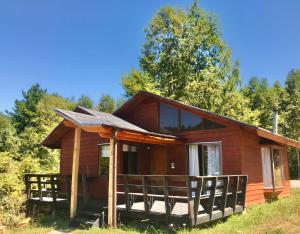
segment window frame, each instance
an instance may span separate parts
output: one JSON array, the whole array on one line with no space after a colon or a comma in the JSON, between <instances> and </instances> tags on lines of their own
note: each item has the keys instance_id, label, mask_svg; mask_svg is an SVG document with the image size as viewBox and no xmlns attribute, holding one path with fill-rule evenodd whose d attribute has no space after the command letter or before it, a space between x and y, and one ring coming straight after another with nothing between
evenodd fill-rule
<instances>
[{"instance_id":1,"label":"window frame","mask_svg":"<svg viewBox=\"0 0 300 234\"><path fill-rule=\"evenodd\" d=\"M271 186L267 186L266 188L265 183L264 185L264 189L271 189L275 190L279 189L283 189L285 185L284 184L285 177L284 172L284 163L283 152L284 148L276 145L269 145L271 146L265 145L267 146L261 146L261 150L262 168L262 174L264 177L264 171L265 169L263 165L263 160L262 149L264 148L268 148L270 153L268 156L270 157L271 176L272 184ZM275 172L274 157L273 150L277 150L279 151L280 163L281 179L282 185L278 186L276 186L275 175L274 170ZM264 183L264 181L262 182Z\"/></svg>"},{"instance_id":2,"label":"window frame","mask_svg":"<svg viewBox=\"0 0 300 234\"><path fill-rule=\"evenodd\" d=\"M109 167L107 170L107 174L103 173L102 174L101 158L105 158L108 159L108 162L110 158L110 154L108 157L104 157L101 155L100 155L102 151L101 148L101 147L106 146L110 147L110 143L102 143L97 145L98 147L98 175L101 176L105 175L107 176L109 171Z\"/></svg>"},{"instance_id":3,"label":"window frame","mask_svg":"<svg viewBox=\"0 0 300 234\"><path fill-rule=\"evenodd\" d=\"M226 125L217 121L209 119L193 112L187 109L182 108L174 106L171 104L163 102L158 102L158 128L160 133L169 134L176 134L187 133L197 131L211 131L223 129L227 127ZM176 110L177 112L177 130L173 132L170 131L169 133L165 131L161 128L161 106L164 105L172 108ZM190 114L194 115L202 119L202 121L203 129L183 130L182 129L182 112L186 112ZM217 124L221 126L220 127L214 128L209 128L205 129L205 125L206 121L212 122Z\"/></svg>"},{"instance_id":4,"label":"window frame","mask_svg":"<svg viewBox=\"0 0 300 234\"><path fill-rule=\"evenodd\" d=\"M189 143L187 146L187 157L188 155L187 164L187 174L188 176L190 174L190 170L189 165L190 165L189 160L190 160L189 155L189 145L198 145L198 147L201 146L203 150L203 146L206 145L219 145L219 150L220 156L219 154L220 160L220 175L223 175L223 158L222 141L213 141L209 142L197 142ZM203 158L201 162L199 160L199 153L198 155L199 170L199 174L201 177L200 172L200 163L204 166L202 163L203 162Z\"/></svg>"},{"instance_id":5,"label":"window frame","mask_svg":"<svg viewBox=\"0 0 300 234\"><path fill-rule=\"evenodd\" d=\"M136 167L135 170L137 172L133 173L130 173L136 175L138 174L138 150L139 152L138 147L138 145L136 144L132 144L125 142L127 143L122 143L121 150L122 148L122 166L121 164L122 168L122 174L125 174L124 169L124 152L130 153L134 153L136 154L135 157L136 157L135 166ZM124 145L127 145L128 149L128 151L124 151ZM135 147L135 151L131 151L131 150L134 146ZM130 155L131 154L127 155L130 156ZM128 175L130 174L128 173L127 173Z\"/></svg>"}]
</instances>

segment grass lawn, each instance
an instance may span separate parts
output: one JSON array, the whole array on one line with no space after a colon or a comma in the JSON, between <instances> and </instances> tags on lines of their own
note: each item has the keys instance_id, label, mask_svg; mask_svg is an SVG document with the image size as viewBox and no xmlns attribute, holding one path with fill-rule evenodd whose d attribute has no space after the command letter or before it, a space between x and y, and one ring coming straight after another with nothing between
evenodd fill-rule
<instances>
[{"instance_id":1,"label":"grass lawn","mask_svg":"<svg viewBox=\"0 0 300 234\"><path fill-rule=\"evenodd\" d=\"M243 215L238 215L232 216L225 221L214 223L209 226L190 229L191 230L182 228L176 230L171 227L165 227L153 225L146 225L146 223L131 223L127 225L122 225L113 233L202 233L207 234L226 233L230 234L235 233L300 233L300 189L296 190L292 190L292 196L271 203L267 203L249 208ZM67 227L67 222L65 217L62 217L55 222L51 222L45 217L32 227L22 230L13 230L9 232L10 234L15 233L25 234L42 233L46 233L54 229L58 229L65 230ZM99 234L112 233L112 231L105 229L92 229L88 230L76 230L71 233L78 234Z\"/></svg>"}]
</instances>

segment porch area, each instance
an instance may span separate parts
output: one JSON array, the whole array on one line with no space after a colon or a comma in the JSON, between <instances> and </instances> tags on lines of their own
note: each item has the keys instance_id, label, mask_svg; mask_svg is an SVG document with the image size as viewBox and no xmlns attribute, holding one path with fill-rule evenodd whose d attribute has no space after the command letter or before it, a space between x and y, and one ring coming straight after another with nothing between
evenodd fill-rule
<instances>
[{"instance_id":1,"label":"porch area","mask_svg":"<svg viewBox=\"0 0 300 234\"><path fill-rule=\"evenodd\" d=\"M117 202L116 209L118 220L122 222L132 218L140 220L147 219L158 222L182 224L185 224L191 227L227 217L231 215L243 212L245 205L245 196L246 192L247 176L243 175L213 176L152 175L132 175L124 174L117 176ZM68 208L70 204L70 177L57 174L26 174L26 189L28 200L31 204L36 205L46 204L50 206L54 209L61 207ZM103 227L107 225L109 208L106 199L98 200L90 200L87 196L85 176L80 176L80 192L78 195L78 202L77 215L71 220L74 224L77 222L84 226Z\"/></svg>"}]
</instances>

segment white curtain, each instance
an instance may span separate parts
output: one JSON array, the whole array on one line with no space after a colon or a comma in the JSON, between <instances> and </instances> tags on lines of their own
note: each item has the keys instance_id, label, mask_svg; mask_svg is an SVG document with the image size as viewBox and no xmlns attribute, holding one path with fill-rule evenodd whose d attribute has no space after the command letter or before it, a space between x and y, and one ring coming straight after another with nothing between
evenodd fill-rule
<instances>
[{"instance_id":1,"label":"white curtain","mask_svg":"<svg viewBox=\"0 0 300 234\"><path fill-rule=\"evenodd\" d=\"M189 145L189 175L194 176L199 176L199 164L198 149L198 145L194 144L196 145Z\"/></svg>"},{"instance_id":2,"label":"white curtain","mask_svg":"<svg viewBox=\"0 0 300 234\"><path fill-rule=\"evenodd\" d=\"M262 159L263 175L264 187L272 187L272 179L271 162L271 155L270 148L266 147L264 147L261 149L262 153Z\"/></svg>"},{"instance_id":3,"label":"white curtain","mask_svg":"<svg viewBox=\"0 0 300 234\"><path fill-rule=\"evenodd\" d=\"M207 169L208 175L211 176L219 175L221 174L221 170L220 153L220 146L215 144L208 144L207 147L208 162Z\"/></svg>"}]
</instances>

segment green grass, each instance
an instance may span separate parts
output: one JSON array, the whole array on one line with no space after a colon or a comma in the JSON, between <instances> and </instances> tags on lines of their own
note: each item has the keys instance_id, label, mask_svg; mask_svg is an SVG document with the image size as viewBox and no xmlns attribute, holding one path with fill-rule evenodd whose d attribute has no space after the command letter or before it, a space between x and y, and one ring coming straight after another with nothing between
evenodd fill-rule
<instances>
[{"instance_id":1,"label":"green grass","mask_svg":"<svg viewBox=\"0 0 300 234\"><path fill-rule=\"evenodd\" d=\"M232 216L225 221L214 223L204 227L199 227L191 229L186 229L182 227L178 229L172 227L155 225L153 224L138 222L132 222L125 225L119 225L119 228L113 231L106 229L74 230L73 234L95 234L118 233L165 233L182 233L180 234L189 233L193 234L200 233L209 234L250 233L272 233L276 234L283 233L300 233L300 189L292 190L292 195L288 198L278 200L273 202L251 207L242 215L238 215ZM16 232L12 231L11 233L31 234L38 233L46 233L51 230L55 229L66 230L67 228L67 219L65 216L61 216L55 223L46 218L42 219L31 228Z\"/></svg>"}]
</instances>

